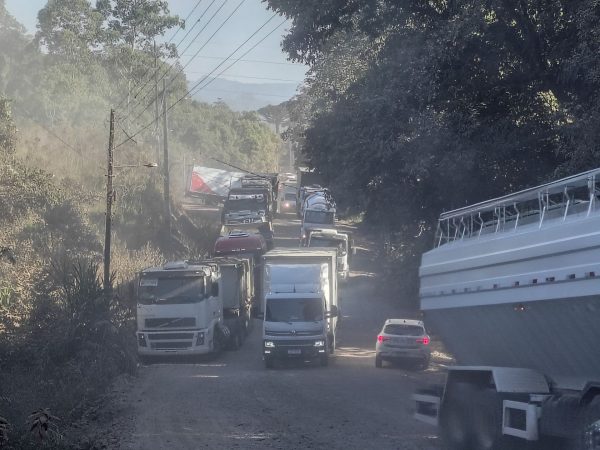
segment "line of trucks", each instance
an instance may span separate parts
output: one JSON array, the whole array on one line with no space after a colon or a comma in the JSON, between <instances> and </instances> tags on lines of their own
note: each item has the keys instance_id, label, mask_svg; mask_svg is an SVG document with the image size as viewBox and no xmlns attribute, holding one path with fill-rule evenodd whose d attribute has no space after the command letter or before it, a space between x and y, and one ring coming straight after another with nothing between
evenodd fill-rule
<instances>
[{"instance_id":1,"label":"line of trucks","mask_svg":"<svg viewBox=\"0 0 600 450\"><path fill-rule=\"evenodd\" d=\"M194 355L217 353L224 349L239 349L251 329L253 317L263 319L263 358L267 368L271 368L277 359L291 358L316 360L325 367L336 346L336 335L339 313L338 274L347 275L348 236L332 230L311 230L312 246L296 248L272 248L272 220L277 210L275 205L279 190L277 177L243 176L239 187L230 188L223 207L221 236L217 239L211 257L206 259L171 262L159 267L148 268L140 273L137 289L137 329L138 353L142 359L168 355ZM342 256L337 241L343 242L347 253Z\"/></svg>"},{"instance_id":2,"label":"line of trucks","mask_svg":"<svg viewBox=\"0 0 600 450\"><path fill-rule=\"evenodd\" d=\"M137 324L138 351L142 359L162 355L195 355L219 352L224 349L239 349L250 330L253 316L263 319L264 357L266 367L271 368L276 359L291 358L314 359L327 366L329 354L335 351L338 310L337 257L335 250L298 248L266 250L265 240L256 235L238 233L219 238L215 246L214 257L205 260L172 262L160 267L149 268L141 272L138 285Z\"/></svg>"}]
</instances>

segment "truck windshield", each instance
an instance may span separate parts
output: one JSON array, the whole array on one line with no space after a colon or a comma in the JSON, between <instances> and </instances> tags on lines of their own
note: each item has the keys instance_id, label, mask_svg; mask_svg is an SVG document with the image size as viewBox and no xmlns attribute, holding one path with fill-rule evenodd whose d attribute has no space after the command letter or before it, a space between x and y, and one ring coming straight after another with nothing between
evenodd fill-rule
<instances>
[{"instance_id":1,"label":"truck windshield","mask_svg":"<svg viewBox=\"0 0 600 450\"><path fill-rule=\"evenodd\" d=\"M145 278L140 279L138 299L139 304L174 304L197 303L204 300L204 281L203 277L180 277L158 278Z\"/></svg>"},{"instance_id":2,"label":"truck windshield","mask_svg":"<svg viewBox=\"0 0 600 450\"><path fill-rule=\"evenodd\" d=\"M390 324L385 326L384 331L385 334L395 335L402 336L421 336L425 334L424 330L421 326L398 324Z\"/></svg>"},{"instance_id":3,"label":"truck windshield","mask_svg":"<svg viewBox=\"0 0 600 450\"><path fill-rule=\"evenodd\" d=\"M275 322L295 322L318 321L323 320L323 301L319 298L296 298L292 299L267 299L266 312L266 321Z\"/></svg>"},{"instance_id":4,"label":"truck windshield","mask_svg":"<svg viewBox=\"0 0 600 450\"><path fill-rule=\"evenodd\" d=\"M325 211L311 211L307 210L305 214L304 220L306 223L323 224L334 224L334 216L333 212Z\"/></svg>"},{"instance_id":5,"label":"truck windshield","mask_svg":"<svg viewBox=\"0 0 600 450\"><path fill-rule=\"evenodd\" d=\"M249 210L254 211L262 209L266 209L266 201L264 198L260 199L249 199L246 198L242 199L228 199L227 201L226 210L231 211L236 211Z\"/></svg>"}]
</instances>

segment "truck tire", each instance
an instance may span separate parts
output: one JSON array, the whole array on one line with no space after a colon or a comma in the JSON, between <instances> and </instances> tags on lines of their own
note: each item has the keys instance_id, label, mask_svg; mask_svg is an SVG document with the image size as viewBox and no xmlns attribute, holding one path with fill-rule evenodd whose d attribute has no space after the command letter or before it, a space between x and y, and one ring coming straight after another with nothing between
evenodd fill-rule
<instances>
[{"instance_id":1,"label":"truck tire","mask_svg":"<svg viewBox=\"0 0 600 450\"><path fill-rule=\"evenodd\" d=\"M242 341L241 330L237 330L230 338L231 344L231 348L234 352L235 351L239 350L242 345Z\"/></svg>"},{"instance_id":2,"label":"truck tire","mask_svg":"<svg viewBox=\"0 0 600 450\"><path fill-rule=\"evenodd\" d=\"M329 336L329 352L330 354L334 354L335 353L335 349L337 345L336 341L336 337L335 334L333 334Z\"/></svg>"},{"instance_id":3,"label":"truck tire","mask_svg":"<svg viewBox=\"0 0 600 450\"><path fill-rule=\"evenodd\" d=\"M490 388L477 389L470 398L469 402L471 406L473 427L473 448L481 450L499 450L513 448L508 441L508 436L502 435L502 400L495 390Z\"/></svg>"},{"instance_id":4,"label":"truck tire","mask_svg":"<svg viewBox=\"0 0 600 450\"><path fill-rule=\"evenodd\" d=\"M469 407L467 399L473 393L474 389L469 383L460 382L456 382L447 387L446 396L440 414L440 424L442 440L445 448L449 450L468 450L473 449L471 437L471 426L469 414Z\"/></svg>"},{"instance_id":5,"label":"truck tire","mask_svg":"<svg viewBox=\"0 0 600 450\"><path fill-rule=\"evenodd\" d=\"M581 427L577 431L576 438L571 446L571 450L595 450L600 448L600 395L596 395L586 407L582 413Z\"/></svg>"},{"instance_id":6,"label":"truck tire","mask_svg":"<svg viewBox=\"0 0 600 450\"><path fill-rule=\"evenodd\" d=\"M328 354L326 353L320 356L320 365L323 367L328 366L329 360Z\"/></svg>"}]
</instances>

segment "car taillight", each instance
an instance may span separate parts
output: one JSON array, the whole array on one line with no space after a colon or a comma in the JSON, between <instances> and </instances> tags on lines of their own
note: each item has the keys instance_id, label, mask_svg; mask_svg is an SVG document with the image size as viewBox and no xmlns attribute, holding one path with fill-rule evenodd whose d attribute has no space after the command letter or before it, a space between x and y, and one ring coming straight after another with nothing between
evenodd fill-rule
<instances>
[{"instance_id":1,"label":"car taillight","mask_svg":"<svg viewBox=\"0 0 600 450\"><path fill-rule=\"evenodd\" d=\"M424 345L428 345L430 342L430 338L426 336L425 337L417 339L416 342Z\"/></svg>"},{"instance_id":2,"label":"car taillight","mask_svg":"<svg viewBox=\"0 0 600 450\"><path fill-rule=\"evenodd\" d=\"M383 336L384 335L379 335L377 339L379 343L389 340L389 337Z\"/></svg>"}]
</instances>

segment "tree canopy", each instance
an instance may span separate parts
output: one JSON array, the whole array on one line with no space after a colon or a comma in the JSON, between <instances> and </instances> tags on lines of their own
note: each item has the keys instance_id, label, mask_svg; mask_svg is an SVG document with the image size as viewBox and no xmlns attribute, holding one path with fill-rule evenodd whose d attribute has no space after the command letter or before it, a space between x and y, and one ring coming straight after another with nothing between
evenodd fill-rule
<instances>
[{"instance_id":1,"label":"tree canopy","mask_svg":"<svg viewBox=\"0 0 600 450\"><path fill-rule=\"evenodd\" d=\"M292 103L292 137L303 144L304 159L324 175L342 204L367 213L366 217L390 233L399 232L413 257L412 268L416 267L419 251L429 246L432 225L440 212L506 193L563 175L597 166L599 111L598 61L600 22L597 4L587 0L579 2L523 0L470 0L466 2L327 0L316 2L296 2L292 0L267 0L268 6L294 22L282 45L292 59L309 63L312 67L304 90Z\"/></svg>"}]
</instances>

